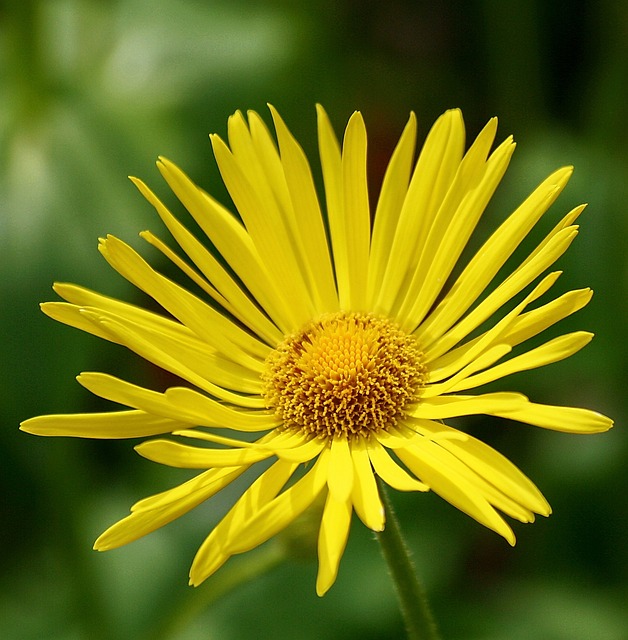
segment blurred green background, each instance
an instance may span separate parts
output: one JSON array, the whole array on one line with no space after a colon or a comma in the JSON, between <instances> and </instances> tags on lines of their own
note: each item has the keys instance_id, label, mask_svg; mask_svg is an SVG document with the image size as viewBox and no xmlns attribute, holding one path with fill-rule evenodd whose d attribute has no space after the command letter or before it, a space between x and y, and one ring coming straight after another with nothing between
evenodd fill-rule
<instances>
[{"instance_id":1,"label":"blurred green background","mask_svg":"<svg viewBox=\"0 0 628 640\"><path fill-rule=\"evenodd\" d=\"M314 595L315 561L292 560L206 606L226 574L219 573L196 592L186 586L189 563L214 519L213 504L123 549L101 555L91 551L92 541L137 499L173 485L186 475L139 459L130 443L37 438L16 431L19 421L40 413L90 411L102 406L72 380L80 370L101 370L145 380L154 374L123 351L46 319L36 305L52 298L51 281L72 281L133 301L137 294L103 262L96 249L96 238L109 232L135 244L136 233L148 227L161 234L160 222L124 176L140 175L172 204L153 164L159 153L173 159L206 189L228 202L212 159L207 133L225 134L227 116L237 109L256 109L267 119L266 101L276 105L313 160L316 156L314 102L324 103L339 133L354 108L363 111L369 131L370 161L375 183L411 109L417 113L422 138L439 113L452 106L462 107L470 139L492 115L500 116L499 140L513 133L520 146L480 230L485 234L555 167L574 163L577 170L568 188L540 226L545 233L570 208L583 201L591 203L581 219L581 236L561 262L560 290L590 286L597 292L591 304L560 329L586 328L598 334L591 346L566 362L507 381L501 388L521 389L538 401L591 406L616 418L616 428L604 436L578 437L500 422L468 421L465 425L507 455L539 484L555 514L532 525L515 525L519 544L514 548L432 495L393 496L445 638L452 640L625 640L628 636L628 546L626 398L628 341L626 337L628 157L628 4L622 0L477 0L454 2L315 0L310 2L222 0L17 0L0 3L0 283L2 455L0 637L12 640L155 639L161 626L176 640L259 638L403 638L392 587L375 540L356 522L336 585L323 600Z\"/></svg>"}]
</instances>

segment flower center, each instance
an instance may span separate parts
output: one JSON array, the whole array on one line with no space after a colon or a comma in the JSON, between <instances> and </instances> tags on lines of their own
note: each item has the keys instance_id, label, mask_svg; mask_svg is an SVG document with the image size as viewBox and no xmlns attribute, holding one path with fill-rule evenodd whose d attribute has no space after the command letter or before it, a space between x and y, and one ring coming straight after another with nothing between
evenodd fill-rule
<instances>
[{"instance_id":1,"label":"flower center","mask_svg":"<svg viewBox=\"0 0 628 640\"><path fill-rule=\"evenodd\" d=\"M267 358L262 378L267 406L274 408L283 421L285 427L318 437L357 436L367 437L396 424L409 404L416 402L426 377L426 369L422 362L423 356L415 339L389 320L366 314L341 312L326 316L285 339Z\"/></svg>"}]
</instances>

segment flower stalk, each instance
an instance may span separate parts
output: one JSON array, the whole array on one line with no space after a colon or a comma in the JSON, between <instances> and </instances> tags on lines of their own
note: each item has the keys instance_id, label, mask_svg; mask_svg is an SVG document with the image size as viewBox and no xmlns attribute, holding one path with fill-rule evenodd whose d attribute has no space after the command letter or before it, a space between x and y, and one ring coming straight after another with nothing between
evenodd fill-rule
<instances>
[{"instance_id":1,"label":"flower stalk","mask_svg":"<svg viewBox=\"0 0 628 640\"><path fill-rule=\"evenodd\" d=\"M378 487L386 512L386 525L383 531L375 533L394 584L407 633L408 640L440 640L439 632L428 601L426 592L419 580L407 546L403 537L392 503L386 490L385 483L378 479Z\"/></svg>"}]
</instances>

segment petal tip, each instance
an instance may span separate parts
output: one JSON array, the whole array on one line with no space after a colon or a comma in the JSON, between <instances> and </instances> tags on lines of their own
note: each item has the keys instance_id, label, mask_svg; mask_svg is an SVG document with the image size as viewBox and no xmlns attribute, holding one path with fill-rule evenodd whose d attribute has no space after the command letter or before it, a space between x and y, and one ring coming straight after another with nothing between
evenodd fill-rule
<instances>
[{"instance_id":1,"label":"petal tip","mask_svg":"<svg viewBox=\"0 0 628 640\"><path fill-rule=\"evenodd\" d=\"M317 578L316 585L316 593L319 597L323 597L329 590L333 584L334 581L324 580Z\"/></svg>"},{"instance_id":2,"label":"petal tip","mask_svg":"<svg viewBox=\"0 0 628 640\"><path fill-rule=\"evenodd\" d=\"M33 419L31 418L20 423L19 428L20 431L30 434L35 435L39 435L36 429L31 429L33 428L29 426L29 424Z\"/></svg>"}]
</instances>

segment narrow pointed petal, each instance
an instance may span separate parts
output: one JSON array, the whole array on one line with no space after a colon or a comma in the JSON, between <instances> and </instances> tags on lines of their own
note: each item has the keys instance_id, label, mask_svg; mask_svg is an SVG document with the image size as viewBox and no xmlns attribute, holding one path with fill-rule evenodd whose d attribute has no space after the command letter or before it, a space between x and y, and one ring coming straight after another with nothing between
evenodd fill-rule
<instances>
[{"instance_id":1,"label":"narrow pointed petal","mask_svg":"<svg viewBox=\"0 0 628 640\"><path fill-rule=\"evenodd\" d=\"M409 331L413 331L423 319L440 293L505 172L514 151L515 146L510 137L492 154L484 166L478 182L465 193L455 180L436 217L428 235L419 263L415 271L403 304L398 313L401 324ZM465 162L472 149L460 165L459 175L464 173ZM456 201L459 197L457 190L465 194L458 203ZM454 194L454 200L450 202L450 194Z\"/></svg>"},{"instance_id":2,"label":"narrow pointed petal","mask_svg":"<svg viewBox=\"0 0 628 640\"><path fill-rule=\"evenodd\" d=\"M154 248L161 252L164 257L169 260L182 272L206 293L221 307L231 314L237 317L237 311L229 301L205 278L183 258L163 241L150 231L142 231L138 235Z\"/></svg>"},{"instance_id":3,"label":"narrow pointed petal","mask_svg":"<svg viewBox=\"0 0 628 640\"><path fill-rule=\"evenodd\" d=\"M178 243L208 279L211 284L228 300L235 315L259 335L264 337L273 344L281 339L281 333L256 306L242 290L227 271L209 251L176 219L159 199L142 181L133 178L132 181L141 193L155 209Z\"/></svg>"},{"instance_id":4,"label":"narrow pointed petal","mask_svg":"<svg viewBox=\"0 0 628 640\"><path fill-rule=\"evenodd\" d=\"M294 473L298 465L282 461L278 461L256 479L207 537L196 554L190 570L190 584L196 586L200 584L226 562L233 553L229 548L233 538L237 539L244 525L253 518L263 508L271 502Z\"/></svg>"},{"instance_id":5,"label":"narrow pointed petal","mask_svg":"<svg viewBox=\"0 0 628 640\"><path fill-rule=\"evenodd\" d=\"M542 249L534 251L520 266L467 315L450 330L444 333L443 329L453 324L457 319L451 307L452 316L442 317L438 308L415 333L430 355L430 360L438 357L457 344L545 271L566 251L577 235L577 230L571 227L558 231L546 242L542 243ZM432 330L437 324L439 329Z\"/></svg>"},{"instance_id":6,"label":"narrow pointed petal","mask_svg":"<svg viewBox=\"0 0 628 640\"><path fill-rule=\"evenodd\" d=\"M396 462L392 459L383 446L376 441L369 444L368 454L374 469L378 476L391 487L400 491L416 491L425 492L429 490L429 486L412 477Z\"/></svg>"},{"instance_id":7,"label":"narrow pointed petal","mask_svg":"<svg viewBox=\"0 0 628 640\"><path fill-rule=\"evenodd\" d=\"M145 359L189 382L218 399L238 406L261 409L265 407L265 403L259 394L253 395L232 392L212 382L189 367L187 359L183 358L186 354L179 344L172 342L167 335L135 331L124 319L111 318L88 311L84 311L91 321L102 326L104 330L114 337L114 341L125 346ZM219 375L213 375L214 380L221 381Z\"/></svg>"},{"instance_id":8,"label":"narrow pointed petal","mask_svg":"<svg viewBox=\"0 0 628 640\"><path fill-rule=\"evenodd\" d=\"M243 525L237 536L232 538L228 546L229 552L233 554L247 551L258 546L275 535L286 527L312 504L324 488L327 474L328 457L322 454L306 475L265 505L247 521Z\"/></svg>"},{"instance_id":9,"label":"narrow pointed petal","mask_svg":"<svg viewBox=\"0 0 628 640\"><path fill-rule=\"evenodd\" d=\"M368 271L368 262L370 238L370 217L366 165L367 141L365 125L360 113L356 112L351 117L346 128L342 153L343 194L344 198L345 233L347 244L350 292L348 302L351 309L361 310L366 308L366 275Z\"/></svg>"},{"instance_id":10,"label":"narrow pointed petal","mask_svg":"<svg viewBox=\"0 0 628 640\"><path fill-rule=\"evenodd\" d=\"M489 415L494 411L515 409L526 404L528 399L521 393L497 392L474 396L462 396L458 395L446 396L439 396L422 400L407 413L413 417L434 420L439 420L462 416L482 414Z\"/></svg>"},{"instance_id":11,"label":"narrow pointed petal","mask_svg":"<svg viewBox=\"0 0 628 640\"><path fill-rule=\"evenodd\" d=\"M540 404L529 402L520 408L496 411L490 413L497 416L521 422L552 430L570 433L599 433L607 431L613 426L613 420L602 414L588 409Z\"/></svg>"},{"instance_id":12,"label":"narrow pointed petal","mask_svg":"<svg viewBox=\"0 0 628 640\"><path fill-rule=\"evenodd\" d=\"M109 325L101 320L108 319L124 327L132 327L134 336L140 331L143 339L156 341L166 353L176 353L177 359L185 361L185 366L207 381L219 384L224 388L235 390L245 394L260 394L261 384L258 373L223 356L188 331L180 324L171 321L169 326L152 322L147 318L142 319L130 317L124 313L120 315L92 307L82 307L72 304L51 302L43 304L42 309L48 316L67 325L75 327L114 343L129 347L133 342L129 343L126 333L119 334ZM169 367L159 358L155 358L157 350L150 349L151 359L157 366Z\"/></svg>"},{"instance_id":13,"label":"narrow pointed petal","mask_svg":"<svg viewBox=\"0 0 628 640\"><path fill-rule=\"evenodd\" d=\"M547 516L551 513L551 508L536 486L513 464L509 460L486 444L471 436L467 435L463 440L452 438L438 439L439 446L450 452L471 469L505 494L527 509L536 513ZM422 427L430 436L445 433L456 432L453 428L432 421L428 422L422 421Z\"/></svg>"},{"instance_id":14,"label":"narrow pointed petal","mask_svg":"<svg viewBox=\"0 0 628 640\"><path fill-rule=\"evenodd\" d=\"M235 360L246 366L259 368L259 359L264 359L270 351L269 347L238 327L233 322L189 292L155 271L130 247L112 236L101 242L99 249L111 266L132 283L149 295L164 308L203 339L223 353L230 353Z\"/></svg>"},{"instance_id":15,"label":"narrow pointed petal","mask_svg":"<svg viewBox=\"0 0 628 640\"><path fill-rule=\"evenodd\" d=\"M438 494L457 508L492 530L501 535L513 546L515 542L515 537L511 529L488 502L477 485L477 481L472 472L452 455L433 442L425 439L415 447L401 448L396 450L397 455L419 478L427 483L434 492Z\"/></svg>"},{"instance_id":16,"label":"narrow pointed petal","mask_svg":"<svg viewBox=\"0 0 628 640\"><path fill-rule=\"evenodd\" d=\"M589 343L593 337L592 333L582 331L561 336L549 341L543 345L514 358L508 360L473 376L468 377L452 387L451 391L455 392L480 386L512 374L548 365L571 356Z\"/></svg>"},{"instance_id":17,"label":"narrow pointed petal","mask_svg":"<svg viewBox=\"0 0 628 640\"><path fill-rule=\"evenodd\" d=\"M593 293L589 288L567 292L556 299L538 308L523 314L516 320L503 337L511 346L515 346L534 336L538 335L542 331L586 306L592 297Z\"/></svg>"},{"instance_id":18,"label":"narrow pointed petal","mask_svg":"<svg viewBox=\"0 0 628 640\"><path fill-rule=\"evenodd\" d=\"M378 200L373 226L371 251L369 257L367 304L368 308L374 308L386 267L390 259L392 245L400 212L407 192L415 150L417 125L415 116L412 112L388 165Z\"/></svg>"},{"instance_id":19,"label":"narrow pointed petal","mask_svg":"<svg viewBox=\"0 0 628 640\"><path fill-rule=\"evenodd\" d=\"M511 351L511 346L503 344L498 344L477 355L475 359L461 369L454 375L443 382L429 385L424 388L421 393L421 399L427 399L437 397L450 392L459 383L475 373L491 366Z\"/></svg>"},{"instance_id":20,"label":"narrow pointed petal","mask_svg":"<svg viewBox=\"0 0 628 640\"><path fill-rule=\"evenodd\" d=\"M311 170L305 154L286 126L276 110L271 106L271 111L276 130L281 156L281 164L288 190L291 204L291 214L289 220L298 250L298 255L302 256L305 271L312 290L319 313L330 312L338 309L338 301L325 229Z\"/></svg>"},{"instance_id":21,"label":"narrow pointed petal","mask_svg":"<svg viewBox=\"0 0 628 640\"><path fill-rule=\"evenodd\" d=\"M134 507L131 514L108 529L95 541L94 548L99 551L103 551L119 547L137 539L161 527L186 513L225 487L243 472L247 467L207 471L192 482L185 483L169 491L155 496L160 500L151 502L147 500L143 501Z\"/></svg>"},{"instance_id":22,"label":"narrow pointed petal","mask_svg":"<svg viewBox=\"0 0 628 640\"><path fill-rule=\"evenodd\" d=\"M352 490L354 481L354 472L350 449L347 439L343 437L333 438L330 449L330 454L329 473L327 481L330 493L334 496L337 501L342 502L348 500Z\"/></svg>"},{"instance_id":23,"label":"narrow pointed petal","mask_svg":"<svg viewBox=\"0 0 628 640\"><path fill-rule=\"evenodd\" d=\"M102 316L110 318L168 343L168 350L176 348L181 357L185 356L186 365L194 368L199 374L215 382L221 382L228 388L237 389L247 393L258 393L261 389L259 374L261 363L256 360L252 361L254 368L248 368L235 362L229 357L233 354L220 354L206 342L202 340L183 324L166 317L114 299L77 286L57 283L54 287L55 292L73 304L57 303L45 303L41 309L52 318L87 331L111 341L119 343L117 337L93 323L88 312L95 313L96 317Z\"/></svg>"},{"instance_id":24,"label":"narrow pointed petal","mask_svg":"<svg viewBox=\"0 0 628 640\"><path fill-rule=\"evenodd\" d=\"M333 584L337 576L339 564L345 548L349 532L352 510L350 501L337 501L330 492L324 508L318 540L318 551L319 565L316 583L317 595L323 596Z\"/></svg>"},{"instance_id":25,"label":"narrow pointed petal","mask_svg":"<svg viewBox=\"0 0 628 640\"><path fill-rule=\"evenodd\" d=\"M363 441L359 440L350 446L354 469L354 480L351 499L357 514L364 524L373 531L382 531L385 523L385 514L371 465L366 445Z\"/></svg>"},{"instance_id":26,"label":"narrow pointed petal","mask_svg":"<svg viewBox=\"0 0 628 640\"><path fill-rule=\"evenodd\" d=\"M239 448L219 449L191 446L168 440L150 440L135 447L136 451L144 457L158 463L179 468L206 469L216 467L222 467L248 465L269 458L272 454L266 450L255 448Z\"/></svg>"},{"instance_id":27,"label":"narrow pointed petal","mask_svg":"<svg viewBox=\"0 0 628 640\"><path fill-rule=\"evenodd\" d=\"M56 282L52 289L63 299L80 309L95 309L108 312L113 316L125 317L134 323L144 327L150 327L154 330L175 335L181 339L191 338L194 334L188 327L171 318L116 299L73 284ZM62 305L65 303L43 303L47 306Z\"/></svg>"},{"instance_id":28,"label":"narrow pointed petal","mask_svg":"<svg viewBox=\"0 0 628 640\"><path fill-rule=\"evenodd\" d=\"M423 247L433 221L462 158L464 143L464 126L460 112L456 110L450 110L441 116L434 124L427 137L414 170L400 214L390 254L396 257L388 262L375 307L377 313L389 314L399 299L408 273L418 262L417 248Z\"/></svg>"},{"instance_id":29,"label":"narrow pointed petal","mask_svg":"<svg viewBox=\"0 0 628 640\"><path fill-rule=\"evenodd\" d=\"M203 426L224 426L228 428L251 432L265 431L280 425L280 418L270 411L247 410L226 405L186 387L172 387L167 389L164 395L172 407L181 412L190 411L199 416L206 416L205 421L209 422L213 417L215 424L206 424Z\"/></svg>"},{"instance_id":30,"label":"narrow pointed petal","mask_svg":"<svg viewBox=\"0 0 628 640\"><path fill-rule=\"evenodd\" d=\"M93 322L83 313L84 309L75 305L61 302L48 302L40 304L41 311L49 317L57 321L108 341L115 342L115 337L98 324Z\"/></svg>"},{"instance_id":31,"label":"narrow pointed petal","mask_svg":"<svg viewBox=\"0 0 628 640\"><path fill-rule=\"evenodd\" d=\"M184 422L154 415L138 410L113 412L74 414L62 414L38 416L24 421L20 426L21 430L35 435L50 436L64 436L90 438L115 439L145 437L170 433L188 425Z\"/></svg>"},{"instance_id":32,"label":"narrow pointed petal","mask_svg":"<svg viewBox=\"0 0 628 640\"><path fill-rule=\"evenodd\" d=\"M512 347L508 344L504 344L499 340L508 330L527 306L535 301L550 289L561 274L561 272L552 272L543 278L525 298L512 310L501 319L467 350L461 350L459 360L451 362L442 370L435 367L436 356L443 346L435 346L433 350L428 350L425 356L425 361L431 365L430 380L439 380L453 374L455 378L460 379L460 371L470 365L476 370L480 370L473 366L473 359L479 360L489 350L503 346L507 348L504 354L509 352ZM465 323L463 321L445 336L441 342L449 342L458 341L464 337L467 327L460 327ZM445 383L448 389L453 388L453 384Z\"/></svg>"},{"instance_id":33,"label":"narrow pointed petal","mask_svg":"<svg viewBox=\"0 0 628 640\"><path fill-rule=\"evenodd\" d=\"M224 142L217 135L211 135L211 141L215 157L224 181L249 234L276 288L280 291L300 291L301 295L293 299L290 306L284 306L284 310L289 316L293 330L304 324L312 316L313 306L302 278L297 259L294 253L290 239L280 214L272 199L264 196L263 184L265 179L259 166L249 161L246 165L246 171ZM241 127L247 128L242 121Z\"/></svg>"},{"instance_id":34,"label":"narrow pointed petal","mask_svg":"<svg viewBox=\"0 0 628 640\"><path fill-rule=\"evenodd\" d=\"M445 329L449 328L473 303L487 286L524 238L556 199L567 183L574 169L569 167L560 170L549 176L493 234L470 261L454 284L421 329L420 335L432 335L432 326L437 324Z\"/></svg>"},{"instance_id":35,"label":"narrow pointed petal","mask_svg":"<svg viewBox=\"0 0 628 640\"><path fill-rule=\"evenodd\" d=\"M229 427L234 429L259 431L271 428L279 423L276 417L264 412L248 412L229 407L187 388L170 388L164 393L155 392L132 384L110 375L94 372L85 372L76 378L82 385L93 393L108 400L163 417L194 425L212 427Z\"/></svg>"},{"instance_id":36,"label":"narrow pointed petal","mask_svg":"<svg viewBox=\"0 0 628 640\"><path fill-rule=\"evenodd\" d=\"M284 332L291 329L289 311L267 269L244 226L231 213L198 187L175 165L162 156L156 165L170 187L220 253L278 327Z\"/></svg>"},{"instance_id":37,"label":"narrow pointed petal","mask_svg":"<svg viewBox=\"0 0 628 640\"><path fill-rule=\"evenodd\" d=\"M184 438L192 439L230 447L254 448L263 446L264 442L271 438L273 431L264 435L256 441L250 442L217 434L213 431L209 431L198 428L188 428L175 431L172 435Z\"/></svg>"},{"instance_id":38,"label":"narrow pointed petal","mask_svg":"<svg viewBox=\"0 0 628 640\"><path fill-rule=\"evenodd\" d=\"M535 309L523 313L515 319L500 338L504 343L514 347L543 331L568 316L583 308L591 300L592 292L589 288L569 292L550 302ZM485 333L444 354L431 363L432 371L430 378L436 379L435 371L440 371L439 379L451 364L461 359L468 358L467 352L476 348L477 343L485 337Z\"/></svg>"},{"instance_id":39,"label":"narrow pointed petal","mask_svg":"<svg viewBox=\"0 0 628 640\"><path fill-rule=\"evenodd\" d=\"M350 308L350 269L347 234L345 221L342 153L328 116L321 106L317 104L318 128L318 140L320 159L325 191L328 224L333 257L340 308Z\"/></svg>"},{"instance_id":40,"label":"narrow pointed petal","mask_svg":"<svg viewBox=\"0 0 628 640\"><path fill-rule=\"evenodd\" d=\"M294 215L292 207L289 187L284 169L285 162L281 158L280 153L269 129L258 113L250 109L247 114L251 143L253 150L263 169L273 196L276 201L282 216L290 229L290 218ZM273 107L268 105L272 113Z\"/></svg>"},{"instance_id":41,"label":"narrow pointed petal","mask_svg":"<svg viewBox=\"0 0 628 640\"><path fill-rule=\"evenodd\" d=\"M326 445L323 441L315 439L296 446L281 448L274 448L274 454L278 456L281 459L295 462L304 463L318 456Z\"/></svg>"}]
</instances>

